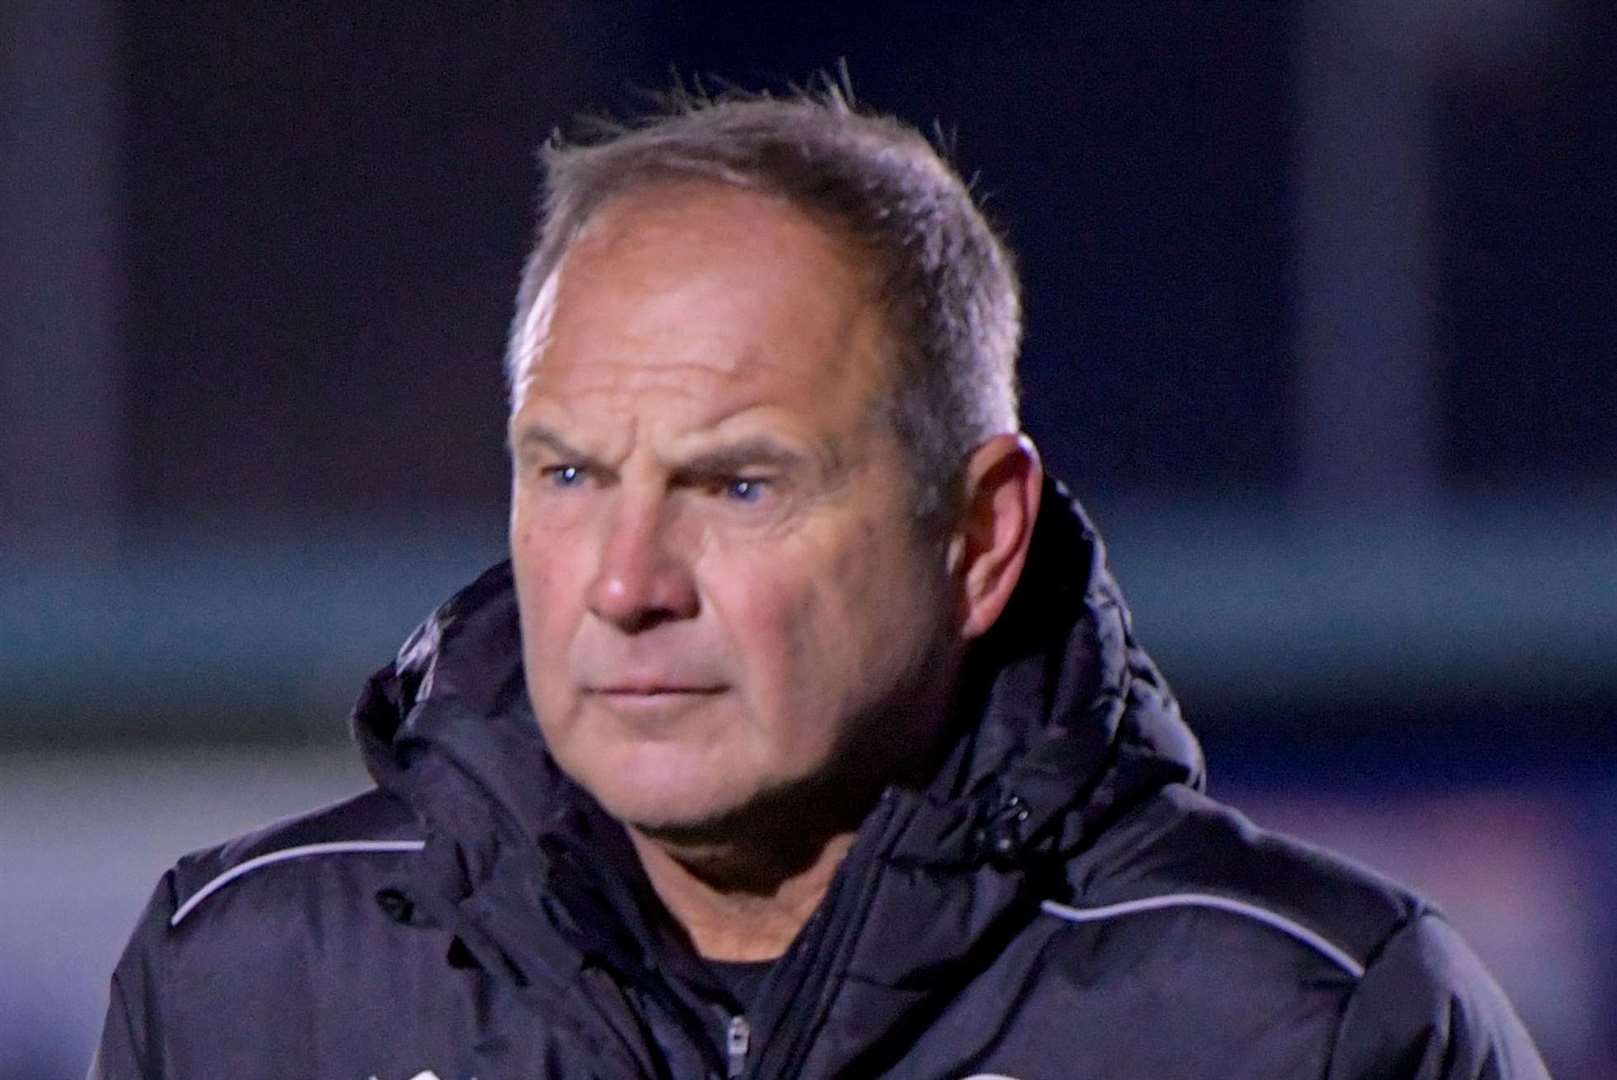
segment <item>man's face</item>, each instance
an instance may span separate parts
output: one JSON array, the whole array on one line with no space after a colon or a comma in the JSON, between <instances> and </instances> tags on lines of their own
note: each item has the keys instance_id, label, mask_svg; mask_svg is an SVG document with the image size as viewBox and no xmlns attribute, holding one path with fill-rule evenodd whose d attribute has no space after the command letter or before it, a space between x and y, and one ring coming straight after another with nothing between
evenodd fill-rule
<instances>
[{"instance_id":1,"label":"man's face","mask_svg":"<svg viewBox=\"0 0 1617 1080\"><path fill-rule=\"evenodd\" d=\"M756 193L693 181L622 196L597 213L554 274L527 329L510 424L514 471L511 537L528 685L541 728L557 762L619 819L648 831L696 828L735 818L764 798L831 777L855 746L905 746L906 726L933 730L951 602L941 544L924 545L911 521L907 459L877 407L888 386L893 344L863 265L846 245L806 215Z\"/></svg>"}]
</instances>

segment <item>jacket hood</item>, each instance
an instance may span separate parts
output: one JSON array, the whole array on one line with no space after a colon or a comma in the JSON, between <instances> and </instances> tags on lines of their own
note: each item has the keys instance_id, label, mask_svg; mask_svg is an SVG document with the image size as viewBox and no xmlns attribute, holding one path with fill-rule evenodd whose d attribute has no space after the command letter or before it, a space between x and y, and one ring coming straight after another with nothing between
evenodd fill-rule
<instances>
[{"instance_id":1,"label":"jacket hood","mask_svg":"<svg viewBox=\"0 0 1617 1080\"><path fill-rule=\"evenodd\" d=\"M966 858L973 843L1021 844L1033 837L1068 851L1136 796L1171 782L1202 785L1202 755L1160 673L1134 639L1127 607L1106 564L1104 545L1082 509L1061 484L1048 480L1026 567L1007 609L989 634L972 646L962 677L964 729L945 766L924 796L933 806L955 809L922 843L939 859ZM509 563L500 563L453 597L409 636L394 661L369 680L352 716L355 736L376 783L406 800L433 832L449 832L474 848L488 846L494 833L536 839L581 796L546 753L523 682L516 603ZM999 816L1011 832L982 836L983 819Z\"/></svg>"}]
</instances>

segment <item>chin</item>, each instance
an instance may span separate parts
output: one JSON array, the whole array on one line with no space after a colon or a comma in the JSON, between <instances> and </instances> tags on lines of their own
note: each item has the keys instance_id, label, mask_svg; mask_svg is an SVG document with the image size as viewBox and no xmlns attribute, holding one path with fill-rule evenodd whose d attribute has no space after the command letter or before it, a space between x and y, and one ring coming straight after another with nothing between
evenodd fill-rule
<instances>
[{"instance_id":1,"label":"chin","mask_svg":"<svg viewBox=\"0 0 1617 1080\"><path fill-rule=\"evenodd\" d=\"M681 760L686 755L666 753L632 752L583 770L566 769L613 818L646 834L713 834L736 820L757 795L737 783L736 768L704 768L710 763Z\"/></svg>"},{"instance_id":2,"label":"chin","mask_svg":"<svg viewBox=\"0 0 1617 1080\"><path fill-rule=\"evenodd\" d=\"M612 817L643 835L684 845L707 845L723 843L735 836L737 829L745 829L749 800L740 797L728 798L711 790L654 792L641 788L631 792L612 792L596 798Z\"/></svg>"}]
</instances>

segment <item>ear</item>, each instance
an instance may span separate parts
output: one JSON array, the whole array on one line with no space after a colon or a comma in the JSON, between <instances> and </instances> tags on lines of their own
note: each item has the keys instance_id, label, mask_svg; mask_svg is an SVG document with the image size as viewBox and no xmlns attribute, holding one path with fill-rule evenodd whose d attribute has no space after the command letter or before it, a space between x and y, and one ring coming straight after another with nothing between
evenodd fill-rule
<instances>
[{"instance_id":1,"label":"ear","mask_svg":"<svg viewBox=\"0 0 1617 1080\"><path fill-rule=\"evenodd\" d=\"M1024 434L1005 434L991 438L976 449L967 460L963 477L963 505L949 542L948 559L952 579L956 584L958 630L963 641L973 640L987 631L1002 613L1023 570L1042 491L1043 472L1036 448Z\"/></svg>"}]
</instances>

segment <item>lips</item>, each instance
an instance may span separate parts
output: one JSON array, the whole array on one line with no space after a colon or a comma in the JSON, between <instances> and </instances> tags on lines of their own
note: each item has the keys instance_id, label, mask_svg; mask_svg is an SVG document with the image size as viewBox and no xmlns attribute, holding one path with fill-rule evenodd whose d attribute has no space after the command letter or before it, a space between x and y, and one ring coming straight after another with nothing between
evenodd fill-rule
<instances>
[{"instance_id":1,"label":"lips","mask_svg":"<svg viewBox=\"0 0 1617 1080\"><path fill-rule=\"evenodd\" d=\"M696 657L684 659L666 656L624 656L613 650L606 655L594 655L581 651L571 666L574 684L582 695L620 701L651 701L710 696L728 689L731 682L710 663L703 663Z\"/></svg>"},{"instance_id":2,"label":"lips","mask_svg":"<svg viewBox=\"0 0 1617 1080\"><path fill-rule=\"evenodd\" d=\"M707 702L718 696L724 688L712 686L657 682L611 683L583 690L585 699L592 700L612 714L635 724L652 723L655 730L661 730L673 719L703 708Z\"/></svg>"},{"instance_id":3,"label":"lips","mask_svg":"<svg viewBox=\"0 0 1617 1080\"><path fill-rule=\"evenodd\" d=\"M605 697L642 698L708 695L722 692L723 686L693 685L654 682L611 684L584 688L586 693Z\"/></svg>"},{"instance_id":4,"label":"lips","mask_svg":"<svg viewBox=\"0 0 1617 1080\"><path fill-rule=\"evenodd\" d=\"M578 672L577 683L584 694L627 698L713 694L726 688L725 680L693 667L681 671L659 666L622 664L601 666L592 671L587 669Z\"/></svg>"}]
</instances>

